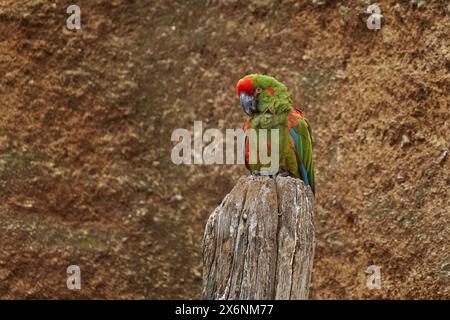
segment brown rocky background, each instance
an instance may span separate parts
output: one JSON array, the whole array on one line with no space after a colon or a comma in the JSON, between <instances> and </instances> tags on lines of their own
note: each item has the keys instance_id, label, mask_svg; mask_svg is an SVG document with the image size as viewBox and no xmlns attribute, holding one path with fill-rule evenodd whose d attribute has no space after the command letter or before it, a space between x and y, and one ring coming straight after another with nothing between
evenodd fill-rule
<instances>
[{"instance_id":1,"label":"brown rocky background","mask_svg":"<svg viewBox=\"0 0 450 320\"><path fill-rule=\"evenodd\" d=\"M241 166L175 166L170 159L172 131L177 128L192 129L194 120L201 120L206 128L241 128L243 119L234 87L238 79L251 71L273 75L287 84L314 128L317 186L316 213L317 244L311 291L312 299L418 299L450 299L450 173L448 155L450 144L450 5L448 1L380 1L383 18L381 31L368 30L365 25L367 1L222 0L208 1L79 0L82 29L70 32L66 27L68 1L0 0L0 298L103 298L150 299L201 298L201 242L207 217L245 172ZM66 269L71 263L81 266L82 290L73 292L66 288ZM367 290L365 269L373 264L381 266L382 289Z\"/></svg>"}]
</instances>

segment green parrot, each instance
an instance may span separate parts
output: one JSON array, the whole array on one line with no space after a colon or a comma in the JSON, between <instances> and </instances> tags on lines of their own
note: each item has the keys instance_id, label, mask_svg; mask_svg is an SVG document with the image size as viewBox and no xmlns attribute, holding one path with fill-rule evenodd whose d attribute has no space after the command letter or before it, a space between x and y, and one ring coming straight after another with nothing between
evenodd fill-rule
<instances>
[{"instance_id":1,"label":"green parrot","mask_svg":"<svg viewBox=\"0 0 450 320\"><path fill-rule=\"evenodd\" d=\"M306 185L311 187L312 192L315 194L315 184L312 139L311 127L301 111L293 107L291 97L286 86L274 78L269 76L256 74L246 76L240 80L237 85L237 91L243 111L248 115L244 125L244 131L247 135L248 129L254 129L257 133L259 129L279 129L279 168L276 175L288 175L302 179ZM259 160L254 163L250 163L250 145L248 135L244 140L244 153L246 166L253 175L259 175L261 171L264 167ZM270 153L270 136L269 133L267 139L268 148Z\"/></svg>"}]
</instances>

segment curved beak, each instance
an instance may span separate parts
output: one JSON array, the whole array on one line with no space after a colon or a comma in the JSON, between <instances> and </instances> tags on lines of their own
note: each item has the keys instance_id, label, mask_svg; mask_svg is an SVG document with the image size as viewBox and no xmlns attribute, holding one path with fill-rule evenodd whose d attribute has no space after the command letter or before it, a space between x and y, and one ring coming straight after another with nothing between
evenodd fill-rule
<instances>
[{"instance_id":1,"label":"curved beak","mask_svg":"<svg viewBox=\"0 0 450 320\"><path fill-rule=\"evenodd\" d=\"M249 116L258 111L257 104L257 99L254 97L249 95L244 92L240 94L240 101L243 111Z\"/></svg>"}]
</instances>

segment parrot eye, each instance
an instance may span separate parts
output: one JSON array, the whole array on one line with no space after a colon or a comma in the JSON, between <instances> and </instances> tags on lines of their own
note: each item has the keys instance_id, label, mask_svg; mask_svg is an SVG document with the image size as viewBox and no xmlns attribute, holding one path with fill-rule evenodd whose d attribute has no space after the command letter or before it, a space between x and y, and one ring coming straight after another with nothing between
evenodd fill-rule
<instances>
[{"instance_id":1,"label":"parrot eye","mask_svg":"<svg viewBox=\"0 0 450 320\"><path fill-rule=\"evenodd\" d=\"M259 94L263 91L262 88L258 87L259 88L256 88L255 92L257 93L255 94Z\"/></svg>"}]
</instances>

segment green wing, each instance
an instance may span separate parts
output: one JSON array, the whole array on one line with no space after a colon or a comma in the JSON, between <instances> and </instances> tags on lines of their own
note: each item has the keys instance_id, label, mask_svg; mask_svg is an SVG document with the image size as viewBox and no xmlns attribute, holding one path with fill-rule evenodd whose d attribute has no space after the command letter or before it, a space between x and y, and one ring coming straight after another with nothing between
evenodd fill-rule
<instances>
[{"instance_id":1,"label":"green wing","mask_svg":"<svg viewBox=\"0 0 450 320\"><path fill-rule=\"evenodd\" d=\"M299 162L298 164L301 177L305 184L310 186L315 195L315 184L314 167L311 129L306 119L302 119L296 118L298 123L290 128L290 133L294 141Z\"/></svg>"}]
</instances>

